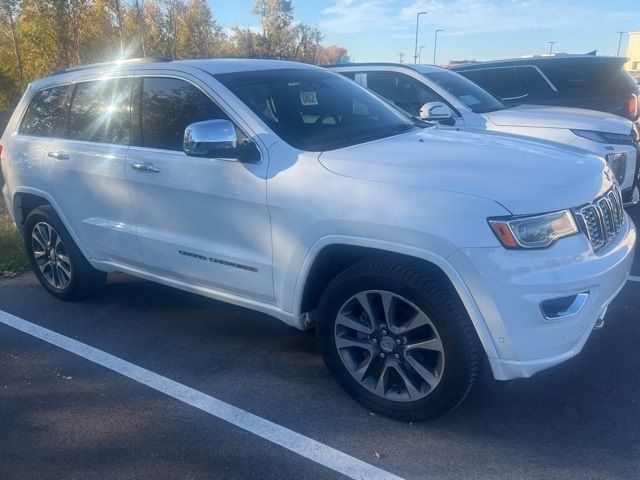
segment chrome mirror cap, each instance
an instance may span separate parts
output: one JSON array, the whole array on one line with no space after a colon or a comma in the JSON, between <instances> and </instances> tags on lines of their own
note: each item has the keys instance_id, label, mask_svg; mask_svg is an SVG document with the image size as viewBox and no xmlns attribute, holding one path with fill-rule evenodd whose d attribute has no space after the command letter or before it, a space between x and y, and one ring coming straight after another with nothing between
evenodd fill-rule
<instances>
[{"instance_id":1,"label":"chrome mirror cap","mask_svg":"<svg viewBox=\"0 0 640 480\"><path fill-rule=\"evenodd\" d=\"M227 120L219 119L199 122L191 124L184 131L183 150L188 156L208 157L231 158L236 156L237 140L237 135L235 127L233 123Z\"/></svg>"},{"instance_id":2,"label":"chrome mirror cap","mask_svg":"<svg viewBox=\"0 0 640 480\"><path fill-rule=\"evenodd\" d=\"M444 120L448 119L452 117L452 111L445 103L441 102L430 102L423 105L419 113L421 119L426 120L433 121Z\"/></svg>"}]
</instances>

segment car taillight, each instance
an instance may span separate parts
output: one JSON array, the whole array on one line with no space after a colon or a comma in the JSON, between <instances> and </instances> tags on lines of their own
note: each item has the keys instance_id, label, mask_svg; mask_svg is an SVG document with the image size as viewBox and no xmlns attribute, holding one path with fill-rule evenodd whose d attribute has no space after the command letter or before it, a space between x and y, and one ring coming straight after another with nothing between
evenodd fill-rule
<instances>
[{"instance_id":1,"label":"car taillight","mask_svg":"<svg viewBox=\"0 0 640 480\"><path fill-rule=\"evenodd\" d=\"M638 96L634 94L629 94L627 106L628 118L632 119L630 120L635 120L638 115Z\"/></svg>"}]
</instances>

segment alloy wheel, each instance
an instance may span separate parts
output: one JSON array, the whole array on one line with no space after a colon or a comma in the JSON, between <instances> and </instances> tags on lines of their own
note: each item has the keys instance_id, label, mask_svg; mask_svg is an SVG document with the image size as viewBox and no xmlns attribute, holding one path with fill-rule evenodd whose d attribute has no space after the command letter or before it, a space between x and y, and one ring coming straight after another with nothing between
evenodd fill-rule
<instances>
[{"instance_id":1,"label":"alloy wheel","mask_svg":"<svg viewBox=\"0 0 640 480\"><path fill-rule=\"evenodd\" d=\"M338 312L335 325L335 342L340 358L352 377L368 390L381 397L391 401L410 402L422 399L430 394L441 381L445 366L445 352L440 335L427 314L407 299L395 293L379 290L371 290L358 293L346 301Z\"/></svg>"},{"instance_id":2,"label":"alloy wheel","mask_svg":"<svg viewBox=\"0 0 640 480\"><path fill-rule=\"evenodd\" d=\"M36 264L42 275L49 284L56 289L63 290L69 285L72 277L72 268L67 251L60 237L53 227L45 222L39 222L34 227L32 231L31 241L32 249Z\"/></svg>"}]
</instances>

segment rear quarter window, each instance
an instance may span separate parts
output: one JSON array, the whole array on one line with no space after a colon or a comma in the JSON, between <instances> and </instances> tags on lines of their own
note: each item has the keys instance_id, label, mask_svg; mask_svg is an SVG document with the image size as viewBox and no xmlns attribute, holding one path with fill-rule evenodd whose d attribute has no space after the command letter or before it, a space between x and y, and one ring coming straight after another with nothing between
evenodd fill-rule
<instances>
[{"instance_id":1,"label":"rear quarter window","mask_svg":"<svg viewBox=\"0 0 640 480\"><path fill-rule=\"evenodd\" d=\"M19 128L18 133L24 135L46 137L54 137L58 135L65 118L66 110L66 99L69 88L68 84L39 91L32 98Z\"/></svg>"},{"instance_id":2,"label":"rear quarter window","mask_svg":"<svg viewBox=\"0 0 640 480\"><path fill-rule=\"evenodd\" d=\"M634 93L638 90L632 77L618 63L606 62L566 62L558 61L539 66L543 72L560 92L573 93L589 92L603 94L615 94Z\"/></svg>"}]
</instances>

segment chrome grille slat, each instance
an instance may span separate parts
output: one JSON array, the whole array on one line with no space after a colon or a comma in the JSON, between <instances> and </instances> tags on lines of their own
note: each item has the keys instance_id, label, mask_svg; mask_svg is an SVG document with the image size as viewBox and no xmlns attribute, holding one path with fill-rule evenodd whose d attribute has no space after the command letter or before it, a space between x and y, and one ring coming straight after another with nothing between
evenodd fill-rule
<instances>
[{"instance_id":1,"label":"chrome grille slat","mask_svg":"<svg viewBox=\"0 0 640 480\"><path fill-rule=\"evenodd\" d=\"M604 236L608 242L615 234L614 218L613 217L612 208L608 201L606 197L602 197L597 203L598 207L599 207L602 220L602 224L604 229Z\"/></svg>"},{"instance_id":2,"label":"chrome grille slat","mask_svg":"<svg viewBox=\"0 0 640 480\"><path fill-rule=\"evenodd\" d=\"M586 234L594 250L601 248L610 242L621 229L624 219L624 213L621 194L619 187L615 186L602 196L595 199L593 203L579 208L576 213L582 220Z\"/></svg>"}]
</instances>

